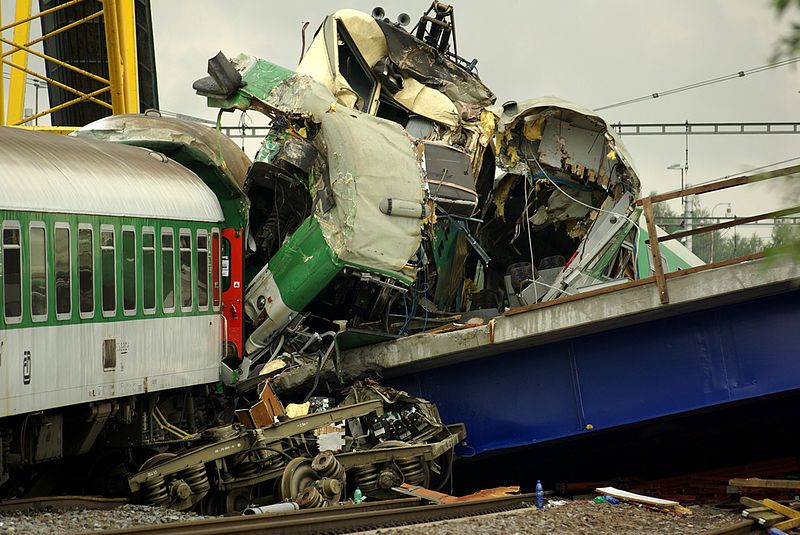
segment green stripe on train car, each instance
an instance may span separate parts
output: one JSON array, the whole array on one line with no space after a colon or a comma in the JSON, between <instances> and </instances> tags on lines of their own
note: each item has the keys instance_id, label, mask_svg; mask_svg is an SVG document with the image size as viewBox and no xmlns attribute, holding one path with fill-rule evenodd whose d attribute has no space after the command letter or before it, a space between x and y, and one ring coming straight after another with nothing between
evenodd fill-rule
<instances>
[{"instance_id":1,"label":"green stripe on train car","mask_svg":"<svg viewBox=\"0 0 800 535\"><path fill-rule=\"evenodd\" d=\"M213 230L219 230L222 224L216 223L155 219L120 216L103 216L0 210L0 224L11 221L19 223L20 233L22 270L21 274L22 316L20 322L10 323L5 320L5 280L0 285L0 321L5 329L76 324L90 322L108 322L170 317L218 314L213 305L212 283L206 286L208 306L201 309L198 305L197 232L204 229L208 235L207 273L210 279L212 255L211 248ZM47 318L41 321L34 321L31 314L30 225L41 221L46 227L47 275ZM57 319L56 310L55 253L55 229L57 223L67 223L69 230L71 311L66 319ZM94 266L93 275L94 308L89 318L80 318L80 282L78 239L79 225L90 225L93 232L92 258ZM116 306L112 314L103 315L102 286L101 227L107 225L113 227L115 252L114 273L116 280L115 296ZM135 264L136 304L135 311L124 312L123 227L132 227L135 232ZM154 234L155 258L155 310L149 314L144 312L144 282L143 277L144 259L142 243L144 229L152 229ZM173 312L164 311L162 274L163 276L161 237L162 229L172 229L174 238L172 268L175 300ZM191 233L191 278L192 310L182 310L180 296L180 264L179 237L181 229L189 229ZM5 274L6 266L2 265L4 255L0 253L0 274ZM0 252L4 246L0 239Z\"/></svg>"}]
</instances>

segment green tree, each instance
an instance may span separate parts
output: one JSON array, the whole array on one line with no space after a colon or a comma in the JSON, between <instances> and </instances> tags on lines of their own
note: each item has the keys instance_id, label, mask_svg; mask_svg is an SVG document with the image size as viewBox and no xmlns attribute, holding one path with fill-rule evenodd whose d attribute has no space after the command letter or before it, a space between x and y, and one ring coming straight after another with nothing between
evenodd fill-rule
<instances>
[{"instance_id":1,"label":"green tree","mask_svg":"<svg viewBox=\"0 0 800 535\"><path fill-rule=\"evenodd\" d=\"M760 252L773 245L775 233L773 230L773 239L764 240L758 236L741 236L737 227L693 235L693 253L707 263L716 262ZM670 234L685 230L682 224L681 218L668 204L661 202L653 206L656 224ZM710 215L708 210L698 205L694 214L693 225L697 227L715 224L716 220L709 219ZM793 235L784 230L782 235L789 241Z\"/></svg>"},{"instance_id":2,"label":"green tree","mask_svg":"<svg viewBox=\"0 0 800 535\"><path fill-rule=\"evenodd\" d=\"M797 20L791 23L791 29L787 35L782 36L775 49L773 59L775 61L785 58L792 57L800 53L800 21ZM780 18L787 16L787 13L793 12L796 17L800 11L800 0L772 0L773 6Z\"/></svg>"}]
</instances>

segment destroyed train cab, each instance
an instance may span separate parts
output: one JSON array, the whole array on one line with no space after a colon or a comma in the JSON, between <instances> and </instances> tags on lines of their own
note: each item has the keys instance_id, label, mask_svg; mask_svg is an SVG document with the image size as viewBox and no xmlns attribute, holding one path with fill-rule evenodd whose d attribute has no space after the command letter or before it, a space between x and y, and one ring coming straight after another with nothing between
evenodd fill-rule
<instances>
[{"instance_id":1,"label":"destroyed train cab","mask_svg":"<svg viewBox=\"0 0 800 535\"><path fill-rule=\"evenodd\" d=\"M593 111L551 96L495 106L495 95L477 77L474 60L463 59L455 48L452 7L435 1L411 31L376 10L372 15L345 9L325 18L295 71L243 53L229 60L222 52L208 62L208 77L195 81L194 88L214 109L261 111L272 122L243 187L251 203L246 249L247 279L244 308L247 322L243 372L280 357L302 358L319 353L319 364L346 349L423 331L467 317L489 319L509 307L527 305L650 275L646 238L635 203L640 193L640 181L629 154L609 125ZM671 270L697 265L700 261L677 244L664 247Z\"/></svg>"}]
</instances>

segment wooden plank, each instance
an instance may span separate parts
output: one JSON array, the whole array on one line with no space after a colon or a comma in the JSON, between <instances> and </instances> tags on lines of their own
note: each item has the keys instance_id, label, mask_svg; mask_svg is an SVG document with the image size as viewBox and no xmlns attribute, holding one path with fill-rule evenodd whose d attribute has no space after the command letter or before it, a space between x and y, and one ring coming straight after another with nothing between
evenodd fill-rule
<instances>
[{"instance_id":1,"label":"wooden plank","mask_svg":"<svg viewBox=\"0 0 800 535\"><path fill-rule=\"evenodd\" d=\"M800 517L799 517L777 523L772 526L784 532L795 528L800 526Z\"/></svg>"},{"instance_id":2,"label":"wooden plank","mask_svg":"<svg viewBox=\"0 0 800 535\"><path fill-rule=\"evenodd\" d=\"M684 196L700 194L724 189L777 177L798 173L800 173L800 165L796 165L753 175L748 175L717 181L667 193L654 195L648 198L653 202L658 202L678 198ZM643 205L644 198L637 201Z\"/></svg>"},{"instance_id":3,"label":"wooden plank","mask_svg":"<svg viewBox=\"0 0 800 535\"><path fill-rule=\"evenodd\" d=\"M800 480L771 479L753 478L736 478L729 480L729 485L742 488L760 488L783 489L800 489Z\"/></svg>"},{"instance_id":4,"label":"wooden plank","mask_svg":"<svg viewBox=\"0 0 800 535\"><path fill-rule=\"evenodd\" d=\"M761 259L766 256L764 252L759 252L744 256L714 263L697 266L677 271L666 273L665 278L670 279L675 278L713 269L755 260Z\"/></svg>"},{"instance_id":5,"label":"wooden plank","mask_svg":"<svg viewBox=\"0 0 800 535\"><path fill-rule=\"evenodd\" d=\"M748 508L761 508L765 507L761 501L754 499L748 497L742 496L739 501L740 503Z\"/></svg>"},{"instance_id":6,"label":"wooden plank","mask_svg":"<svg viewBox=\"0 0 800 535\"><path fill-rule=\"evenodd\" d=\"M790 519L800 518L800 511L795 510L770 499L764 499L762 502L765 506L785 516Z\"/></svg>"},{"instance_id":7,"label":"wooden plank","mask_svg":"<svg viewBox=\"0 0 800 535\"><path fill-rule=\"evenodd\" d=\"M651 241L650 245L651 255L655 272L657 286L661 303L665 304L669 303L669 297L663 270L656 227L654 222L654 218L651 198L643 198L642 204L647 226L648 234L651 237L656 237L656 239Z\"/></svg>"},{"instance_id":8,"label":"wooden plank","mask_svg":"<svg viewBox=\"0 0 800 535\"><path fill-rule=\"evenodd\" d=\"M613 487L603 487L594 489L596 492L603 495L609 495L622 500L640 503L662 507L674 507L679 506L679 502L633 493L628 491L617 489Z\"/></svg>"},{"instance_id":9,"label":"wooden plank","mask_svg":"<svg viewBox=\"0 0 800 535\"><path fill-rule=\"evenodd\" d=\"M743 511L743 517L752 519L762 526L770 526L780 521L785 520L786 517L765 507L766 511L759 511L750 513L745 516Z\"/></svg>"},{"instance_id":10,"label":"wooden plank","mask_svg":"<svg viewBox=\"0 0 800 535\"><path fill-rule=\"evenodd\" d=\"M770 218L780 217L800 212L800 205L794 207L742 218L737 218L731 221L704 226L663 236L658 237L658 243L681 238L693 235L731 227ZM646 241L649 243L649 239Z\"/></svg>"},{"instance_id":11,"label":"wooden plank","mask_svg":"<svg viewBox=\"0 0 800 535\"><path fill-rule=\"evenodd\" d=\"M742 521L726 526L712 530L703 532L701 535L734 535L742 533L742 534L751 532L755 524L753 520L742 520Z\"/></svg>"}]
</instances>

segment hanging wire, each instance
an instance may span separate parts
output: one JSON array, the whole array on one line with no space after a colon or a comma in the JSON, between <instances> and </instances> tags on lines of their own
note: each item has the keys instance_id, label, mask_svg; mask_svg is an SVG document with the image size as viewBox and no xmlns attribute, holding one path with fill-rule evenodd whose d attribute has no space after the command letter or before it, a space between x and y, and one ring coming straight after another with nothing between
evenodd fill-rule
<instances>
[{"instance_id":1,"label":"hanging wire","mask_svg":"<svg viewBox=\"0 0 800 535\"><path fill-rule=\"evenodd\" d=\"M603 110L632 104L694 89L743 77L747 75L754 74L766 71L800 62L800 56L789 58L774 63L763 65L710 79L658 92L635 98L622 101L596 108L595 111L599 111Z\"/></svg>"},{"instance_id":2,"label":"hanging wire","mask_svg":"<svg viewBox=\"0 0 800 535\"><path fill-rule=\"evenodd\" d=\"M641 227L635 222L624 214L613 212L586 204L580 201L567 193L554 181L548 175L544 170L536 157L530 157L536 164L540 171L551 184L563 194L573 201L585 207L602 213L606 213L621 217L631 223L637 230L635 242L633 250L634 254L634 274L638 272L637 262L638 258L637 251L641 233ZM565 294L564 290L558 290ZM530 174L530 169L528 169L528 174Z\"/></svg>"}]
</instances>

